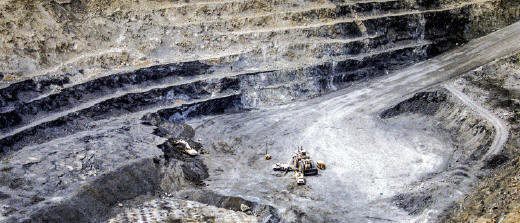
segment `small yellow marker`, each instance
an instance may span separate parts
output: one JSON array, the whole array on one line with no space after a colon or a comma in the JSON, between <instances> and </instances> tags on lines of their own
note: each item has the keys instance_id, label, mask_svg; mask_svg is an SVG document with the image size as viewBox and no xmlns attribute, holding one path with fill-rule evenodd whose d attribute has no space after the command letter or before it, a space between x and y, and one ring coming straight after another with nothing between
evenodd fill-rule
<instances>
[{"instance_id":1,"label":"small yellow marker","mask_svg":"<svg viewBox=\"0 0 520 223\"><path fill-rule=\"evenodd\" d=\"M272 158L270 154L269 155L267 150L268 146L267 138L268 138L266 135L266 149L264 158L267 160L270 160Z\"/></svg>"}]
</instances>

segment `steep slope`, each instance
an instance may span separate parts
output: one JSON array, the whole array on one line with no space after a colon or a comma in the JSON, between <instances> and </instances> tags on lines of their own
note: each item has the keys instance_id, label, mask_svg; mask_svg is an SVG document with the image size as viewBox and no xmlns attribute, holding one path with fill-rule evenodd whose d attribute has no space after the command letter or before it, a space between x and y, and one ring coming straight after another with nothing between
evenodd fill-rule
<instances>
[{"instance_id":1,"label":"steep slope","mask_svg":"<svg viewBox=\"0 0 520 223\"><path fill-rule=\"evenodd\" d=\"M75 74L73 81L86 79L120 69L148 66L156 64L211 58L215 61L243 59L259 68L271 64L297 63L313 54L318 58L336 53L340 55L348 54L346 45L352 37L365 39L362 43L369 44L366 39L380 38L371 48L384 44L402 40L429 41L435 43L430 51L438 53L515 21L519 17L518 2L505 0L473 1L411 1L394 0L360 1L258 1L254 0L240 1L179 2L165 1L140 1L134 4L127 1L3 1L0 21L4 36L1 49L3 57L0 69L8 81L46 74L53 75L68 73Z\"/></svg>"},{"instance_id":2,"label":"steep slope","mask_svg":"<svg viewBox=\"0 0 520 223\"><path fill-rule=\"evenodd\" d=\"M485 178L472 193L455 206L453 210L447 211L450 215L443 221L448 222L462 222L466 221L489 222L502 220L502 222L516 222L518 218L518 201L517 197L518 191L518 165L519 145L518 136L519 132L518 123L519 106L518 81L520 69L519 64L519 53L494 62L467 73L455 80L454 87L465 93L491 111L502 120L510 129L509 137L502 150L488 162L486 169L489 173L489 178Z\"/></svg>"}]
</instances>

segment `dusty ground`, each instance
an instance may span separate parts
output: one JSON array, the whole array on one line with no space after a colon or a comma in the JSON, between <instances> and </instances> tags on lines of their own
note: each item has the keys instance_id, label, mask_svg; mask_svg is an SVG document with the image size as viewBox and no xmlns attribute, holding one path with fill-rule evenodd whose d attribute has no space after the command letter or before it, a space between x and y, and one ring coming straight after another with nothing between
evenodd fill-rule
<instances>
[{"instance_id":1,"label":"dusty ground","mask_svg":"<svg viewBox=\"0 0 520 223\"><path fill-rule=\"evenodd\" d=\"M356 112L349 113L347 108L335 118L333 110L328 113L319 112L310 108L316 106L328 110L326 102L318 104L296 108L278 108L268 111L261 111L240 115L232 115L202 120L193 122L197 135L203 139L205 149L209 147L211 156L205 156L203 159L210 169L209 188L224 194L245 196L254 200L259 199L273 204L286 212L289 220L298 220L298 216L290 212L305 212L304 221L326 221L341 222L343 218L355 222L372 221L386 219L394 221L411 221L414 216L408 216L407 212L394 206L392 198L398 194L409 191L406 186L432 172L440 172L446 169L449 159L454 151L446 134L438 131L431 120L411 115L383 122L377 119L377 114L371 113L367 115ZM276 162L287 162L298 144L302 146L317 160L323 160L327 165L327 170L320 172L319 176L309 177L305 187L296 187L291 174L284 175L271 171L270 166ZM272 161L264 161L262 155L265 147L262 142L268 140L269 153L274 157ZM215 131L222 126L230 126L222 131ZM327 121L316 119L311 117L327 118ZM332 102L338 99L328 99Z\"/></svg>"}]
</instances>

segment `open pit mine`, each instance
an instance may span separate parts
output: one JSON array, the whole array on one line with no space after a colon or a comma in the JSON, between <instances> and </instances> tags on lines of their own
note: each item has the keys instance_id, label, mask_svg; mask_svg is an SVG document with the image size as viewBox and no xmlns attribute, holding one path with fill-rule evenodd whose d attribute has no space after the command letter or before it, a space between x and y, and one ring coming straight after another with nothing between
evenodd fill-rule
<instances>
[{"instance_id":1,"label":"open pit mine","mask_svg":"<svg viewBox=\"0 0 520 223\"><path fill-rule=\"evenodd\" d=\"M520 221L520 0L50 0L0 0L0 223L213 222L443 222L512 223Z\"/></svg>"}]
</instances>

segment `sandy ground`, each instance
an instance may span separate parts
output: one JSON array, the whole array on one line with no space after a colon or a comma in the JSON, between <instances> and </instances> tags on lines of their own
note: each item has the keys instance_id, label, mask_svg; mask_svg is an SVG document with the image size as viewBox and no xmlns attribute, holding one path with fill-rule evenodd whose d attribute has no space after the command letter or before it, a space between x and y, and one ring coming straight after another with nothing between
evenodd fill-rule
<instances>
[{"instance_id":1,"label":"sandy ground","mask_svg":"<svg viewBox=\"0 0 520 223\"><path fill-rule=\"evenodd\" d=\"M220 141L204 160L212 171L208 183L210 188L224 194L245 196L252 200L267 201L282 209L294 206L321 221L341 221L347 219L357 222L385 219L396 221L412 221L407 213L397 208L392 202L392 197L409 189L405 187L430 172L443 171L451 154L450 141L433 127L432 122L420 117L407 117L384 122L373 116L355 111L348 112L337 112L336 115L307 112L304 116L295 114L275 115L262 111L236 116L224 116L197 122L205 125L197 127L197 132L210 142ZM315 160L323 160L327 165L327 170L321 171L318 176L308 177L307 186L295 187L292 174L277 174L269 168L274 162L287 162L298 145L303 146ZM260 142L265 141L267 135L269 152L274 158L270 161L265 161L262 156L265 146ZM230 126L230 129L215 131L220 126ZM212 148L213 144L205 147Z\"/></svg>"}]
</instances>

